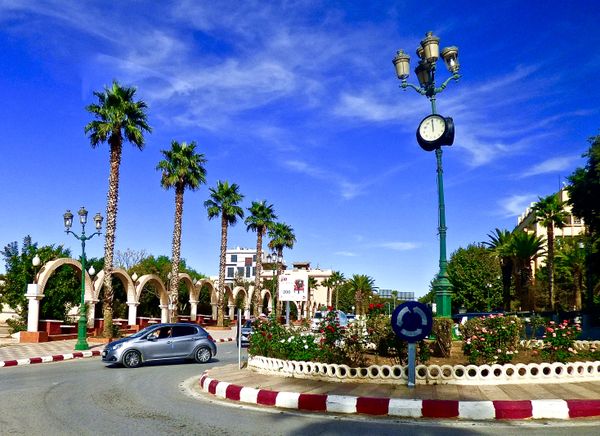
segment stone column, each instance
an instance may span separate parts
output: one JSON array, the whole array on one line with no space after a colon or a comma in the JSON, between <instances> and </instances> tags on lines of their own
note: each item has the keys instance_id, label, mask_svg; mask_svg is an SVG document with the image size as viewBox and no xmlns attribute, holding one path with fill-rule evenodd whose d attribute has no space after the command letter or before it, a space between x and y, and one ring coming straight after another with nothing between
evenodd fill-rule
<instances>
[{"instance_id":1,"label":"stone column","mask_svg":"<svg viewBox=\"0 0 600 436\"><path fill-rule=\"evenodd\" d=\"M212 311L212 320L216 320L217 318L217 311L218 305L216 303L212 303L211 305Z\"/></svg>"},{"instance_id":2,"label":"stone column","mask_svg":"<svg viewBox=\"0 0 600 436\"><path fill-rule=\"evenodd\" d=\"M137 325L137 309L138 303L134 302L127 302L128 310L128 324L131 325Z\"/></svg>"},{"instance_id":3,"label":"stone column","mask_svg":"<svg viewBox=\"0 0 600 436\"><path fill-rule=\"evenodd\" d=\"M235 315L235 305L231 304L229 306L228 304L229 314L229 318L232 323L233 323Z\"/></svg>"},{"instance_id":4,"label":"stone column","mask_svg":"<svg viewBox=\"0 0 600 436\"><path fill-rule=\"evenodd\" d=\"M190 298L190 321L192 322L196 322L197 320L197 306L199 302L195 300L191 300Z\"/></svg>"},{"instance_id":5,"label":"stone column","mask_svg":"<svg viewBox=\"0 0 600 436\"><path fill-rule=\"evenodd\" d=\"M39 315L39 311L40 301L44 296L44 294L39 294L38 284L27 284L27 291L25 295L28 300L28 315L27 332L38 332Z\"/></svg>"},{"instance_id":6,"label":"stone column","mask_svg":"<svg viewBox=\"0 0 600 436\"><path fill-rule=\"evenodd\" d=\"M88 306L87 317L87 327L90 328L94 328L95 324L95 307L96 303L100 300L91 300L86 302Z\"/></svg>"},{"instance_id":7,"label":"stone column","mask_svg":"<svg viewBox=\"0 0 600 436\"><path fill-rule=\"evenodd\" d=\"M161 304L159 306L161 310L161 323L167 323L168 321L169 313L168 309L168 305L165 305Z\"/></svg>"},{"instance_id":8,"label":"stone column","mask_svg":"<svg viewBox=\"0 0 600 436\"><path fill-rule=\"evenodd\" d=\"M244 309L244 317L245 319L249 319L250 317L250 306L246 306Z\"/></svg>"}]
</instances>

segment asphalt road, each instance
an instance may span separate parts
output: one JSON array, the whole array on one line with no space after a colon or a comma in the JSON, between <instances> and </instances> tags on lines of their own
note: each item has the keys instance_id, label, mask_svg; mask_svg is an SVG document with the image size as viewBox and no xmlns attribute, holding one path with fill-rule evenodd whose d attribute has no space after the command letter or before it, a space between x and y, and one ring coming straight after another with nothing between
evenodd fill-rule
<instances>
[{"instance_id":1,"label":"asphalt road","mask_svg":"<svg viewBox=\"0 0 600 436\"><path fill-rule=\"evenodd\" d=\"M575 435L600 434L600 422L590 421L540 423L523 422L501 423L476 423L449 421L411 420L295 413L236 405L216 400L209 395L191 396L185 387L199 377L203 370L212 366L237 362L237 351L234 343L220 344L218 359L206 365L183 362L149 365L136 369L106 366L97 358L0 369L0 435L23 435L37 434L52 435L190 434L207 435L310 435L314 434L339 435L455 434L465 436L477 434L516 434L526 431L534 435L564 434Z\"/></svg>"}]
</instances>

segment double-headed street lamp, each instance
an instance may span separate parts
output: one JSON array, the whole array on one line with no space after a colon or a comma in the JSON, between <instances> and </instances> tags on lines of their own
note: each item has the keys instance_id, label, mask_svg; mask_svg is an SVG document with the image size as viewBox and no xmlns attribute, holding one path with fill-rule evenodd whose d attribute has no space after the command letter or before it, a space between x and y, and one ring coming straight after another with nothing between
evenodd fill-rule
<instances>
[{"instance_id":1,"label":"double-headed street lamp","mask_svg":"<svg viewBox=\"0 0 600 436\"><path fill-rule=\"evenodd\" d=\"M274 252L273 254L268 254L266 257L267 263L274 264L276 270L274 276L274 282L272 286L272 312L275 316L277 312L276 311L277 302L276 295L278 298L278 290L279 286L278 282L279 276L279 267L283 262L283 256L279 254ZM287 321L289 324L289 301L286 313Z\"/></svg>"},{"instance_id":2,"label":"double-headed street lamp","mask_svg":"<svg viewBox=\"0 0 600 436\"><path fill-rule=\"evenodd\" d=\"M410 66L410 56L400 49L393 61L403 89L410 88L427 97L431 104L431 114L422 120L417 130L417 141L422 148L427 151L435 150L437 166L438 202L438 229L440 245L439 272L433 285L436 295L437 316L451 317L451 285L448 279L446 252L446 231L442 160L442 145L451 145L454 140L454 124L452 118L440 116L437 112L436 105L436 95L442 92L450 82L459 80L458 48L453 46L445 48L441 51L441 55L451 76L446 79L439 87L436 86L435 77L437 62L440 56L439 45L439 38L428 32L416 51L420 60L415 70L419 83L419 87L407 82Z\"/></svg>"},{"instance_id":3,"label":"double-headed street lamp","mask_svg":"<svg viewBox=\"0 0 600 436\"><path fill-rule=\"evenodd\" d=\"M88 350L89 346L86 339L87 333L87 316L85 302L85 269L86 265L85 242L96 235L101 235L100 231L102 227L103 218L98 212L94 217L96 232L88 236L85 235L85 226L87 222L88 211L82 206L78 212L80 222L82 226L81 235L78 235L70 230L73 223L73 215L68 209L64 215L65 232L72 235L81 242L82 249L81 260L81 293L80 316L78 322L78 338L75 347L76 350Z\"/></svg>"}]
</instances>

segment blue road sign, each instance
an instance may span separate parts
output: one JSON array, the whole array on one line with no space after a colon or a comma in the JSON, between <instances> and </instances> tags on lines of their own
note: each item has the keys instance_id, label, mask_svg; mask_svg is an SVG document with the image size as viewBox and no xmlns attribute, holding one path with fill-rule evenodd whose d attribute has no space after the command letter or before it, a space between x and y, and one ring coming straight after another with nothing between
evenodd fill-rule
<instances>
[{"instance_id":1,"label":"blue road sign","mask_svg":"<svg viewBox=\"0 0 600 436\"><path fill-rule=\"evenodd\" d=\"M433 321L431 310L425 304L413 301L408 301L396 307L391 318L391 324L394 331L399 338L410 343L418 342L428 336L431 332Z\"/></svg>"}]
</instances>

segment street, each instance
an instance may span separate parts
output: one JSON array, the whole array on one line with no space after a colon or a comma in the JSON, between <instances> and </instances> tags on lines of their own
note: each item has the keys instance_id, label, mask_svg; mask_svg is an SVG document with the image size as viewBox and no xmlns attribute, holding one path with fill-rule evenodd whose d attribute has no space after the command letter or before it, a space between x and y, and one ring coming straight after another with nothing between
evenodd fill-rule
<instances>
[{"instance_id":1,"label":"street","mask_svg":"<svg viewBox=\"0 0 600 436\"><path fill-rule=\"evenodd\" d=\"M37 434L55 435L180 434L223 435L246 434L250 435L371 434L383 435L404 432L411 434L515 434L526 431L534 435L563 434L580 435L600 432L600 424L593 421L578 421L543 423L521 422L477 423L450 421L418 420L414 421L355 416L340 416L284 412L274 409L260 409L215 400L211 395L190 396L184 386L212 366L235 363L238 357L234 342L219 345L218 359L206 365L183 362L150 365L135 369L107 367L97 358L2 369L0 373L0 434L22 435Z\"/></svg>"}]
</instances>

